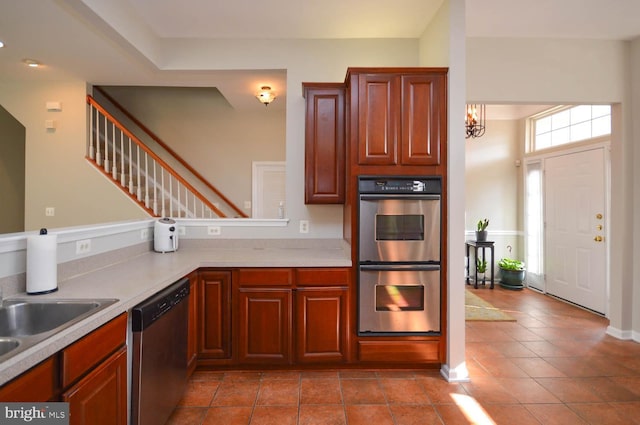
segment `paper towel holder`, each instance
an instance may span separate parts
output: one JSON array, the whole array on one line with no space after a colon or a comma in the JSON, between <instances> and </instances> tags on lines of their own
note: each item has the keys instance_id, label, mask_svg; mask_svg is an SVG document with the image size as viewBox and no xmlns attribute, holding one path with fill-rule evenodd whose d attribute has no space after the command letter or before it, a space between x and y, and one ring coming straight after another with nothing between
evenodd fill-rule
<instances>
[{"instance_id":1,"label":"paper towel holder","mask_svg":"<svg viewBox=\"0 0 640 425\"><path fill-rule=\"evenodd\" d=\"M41 228L38 235L27 238L27 264L26 291L28 295L36 295L54 292L58 290L57 277L57 240L56 235L48 235L47 228ZM34 269L33 265L38 264Z\"/></svg>"}]
</instances>

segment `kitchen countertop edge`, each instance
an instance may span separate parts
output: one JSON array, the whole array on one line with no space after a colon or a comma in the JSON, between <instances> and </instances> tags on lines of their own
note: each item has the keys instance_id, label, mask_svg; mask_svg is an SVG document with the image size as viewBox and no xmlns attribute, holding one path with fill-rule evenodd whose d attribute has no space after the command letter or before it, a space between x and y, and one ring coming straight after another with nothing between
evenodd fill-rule
<instances>
[{"instance_id":1,"label":"kitchen countertop edge","mask_svg":"<svg viewBox=\"0 0 640 425\"><path fill-rule=\"evenodd\" d=\"M117 302L65 329L20 353L0 363L0 386L4 384L121 314L129 311L136 305L183 277L200 268L273 267L351 267L350 253L346 245L339 240L339 244L321 244L317 249L312 246L290 248L276 247L235 247L231 248L192 246L181 248L176 252L168 253L149 252L126 261L84 274L59 283L59 290L54 293L36 296L45 299L118 299ZM12 297L10 299L32 297L23 293Z\"/></svg>"}]
</instances>

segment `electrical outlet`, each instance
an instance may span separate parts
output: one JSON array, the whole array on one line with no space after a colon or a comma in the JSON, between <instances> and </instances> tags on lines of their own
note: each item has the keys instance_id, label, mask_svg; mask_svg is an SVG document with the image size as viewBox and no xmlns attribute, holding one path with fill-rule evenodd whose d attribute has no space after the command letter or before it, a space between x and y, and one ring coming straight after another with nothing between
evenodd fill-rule
<instances>
[{"instance_id":1,"label":"electrical outlet","mask_svg":"<svg viewBox=\"0 0 640 425\"><path fill-rule=\"evenodd\" d=\"M81 240L76 242L76 253L77 255L90 253L91 249L91 239L84 239L86 240Z\"/></svg>"},{"instance_id":2,"label":"electrical outlet","mask_svg":"<svg viewBox=\"0 0 640 425\"><path fill-rule=\"evenodd\" d=\"M209 226L208 229L208 235L215 236L217 236L221 234L221 227L219 226Z\"/></svg>"},{"instance_id":3,"label":"electrical outlet","mask_svg":"<svg viewBox=\"0 0 640 425\"><path fill-rule=\"evenodd\" d=\"M149 237L149 230L148 228L146 229L141 229L140 236L141 240L147 240Z\"/></svg>"},{"instance_id":4,"label":"electrical outlet","mask_svg":"<svg viewBox=\"0 0 640 425\"><path fill-rule=\"evenodd\" d=\"M178 229L178 234L179 236L183 236L186 235L186 227L182 226L179 226Z\"/></svg>"},{"instance_id":5,"label":"electrical outlet","mask_svg":"<svg viewBox=\"0 0 640 425\"><path fill-rule=\"evenodd\" d=\"M300 220L299 225L299 232L302 233L308 233L309 231L309 221L307 220Z\"/></svg>"},{"instance_id":6,"label":"electrical outlet","mask_svg":"<svg viewBox=\"0 0 640 425\"><path fill-rule=\"evenodd\" d=\"M248 210L252 208L252 204L251 201L244 201L244 209L247 209Z\"/></svg>"},{"instance_id":7,"label":"electrical outlet","mask_svg":"<svg viewBox=\"0 0 640 425\"><path fill-rule=\"evenodd\" d=\"M53 207L46 207L45 210L45 216L55 216L55 208Z\"/></svg>"}]
</instances>

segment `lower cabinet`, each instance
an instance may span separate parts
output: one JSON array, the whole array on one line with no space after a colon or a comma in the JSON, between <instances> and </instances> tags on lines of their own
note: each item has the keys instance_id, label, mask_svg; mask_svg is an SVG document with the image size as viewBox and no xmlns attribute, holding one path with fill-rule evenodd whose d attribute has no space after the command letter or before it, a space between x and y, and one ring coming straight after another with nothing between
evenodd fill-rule
<instances>
[{"instance_id":1,"label":"lower cabinet","mask_svg":"<svg viewBox=\"0 0 640 425\"><path fill-rule=\"evenodd\" d=\"M266 289L240 288L238 294L238 307L239 326L237 334L238 340L238 362L248 364L254 363L287 364L291 361L291 325L292 293L291 289Z\"/></svg>"},{"instance_id":2,"label":"lower cabinet","mask_svg":"<svg viewBox=\"0 0 640 425\"><path fill-rule=\"evenodd\" d=\"M0 402L29 402L62 401L69 402L70 425L127 425L127 355L126 340L127 314L124 313L62 350L0 388Z\"/></svg>"},{"instance_id":3,"label":"lower cabinet","mask_svg":"<svg viewBox=\"0 0 640 425\"><path fill-rule=\"evenodd\" d=\"M231 272L222 270L207 270L199 270L198 277L197 294L199 302L197 310L198 322L198 359L230 359L232 354L231 349Z\"/></svg>"},{"instance_id":4,"label":"lower cabinet","mask_svg":"<svg viewBox=\"0 0 640 425\"><path fill-rule=\"evenodd\" d=\"M301 363L338 363L345 362L348 337L347 320L348 310L347 302L348 296L348 288L298 288L295 295L295 309L296 313L295 322L296 362Z\"/></svg>"},{"instance_id":5,"label":"lower cabinet","mask_svg":"<svg viewBox=\"0 0 640 425\"><path fill-rule=\"evenodd\" d=\"M127 423L127 353L124 346L62 395L62 401L69 402L70 425L94 424L117 425Z\"/></svg>"}]
</instances>

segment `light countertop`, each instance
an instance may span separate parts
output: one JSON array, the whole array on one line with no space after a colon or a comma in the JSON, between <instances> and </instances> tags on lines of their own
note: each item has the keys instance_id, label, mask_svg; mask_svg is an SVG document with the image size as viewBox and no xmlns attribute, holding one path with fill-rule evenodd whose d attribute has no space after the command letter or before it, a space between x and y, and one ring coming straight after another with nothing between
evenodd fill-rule
<instances>
[{"instance_id":1,"label":"light countertop","mask_svg":"<svg viewBox=\"0 0 640 425\"><path fill-rule=\"evenodd\" d=\"M54 293L36 296L45 299L115 298L119 301L20 353L0 363L0 386L107 322L130 309L152 295L200 267L234 268L239 267L351 267L349 247L342 240L312 240L290 243L279 241L231 241L227 243L211 244L204 241L181 241L180 250L172 253L161 253L149 252L120 263L111 265L70 279L59 284L59 290ZM20 294L10 298L24 298L27 294Z\"/></svg>"}]
</instances>

